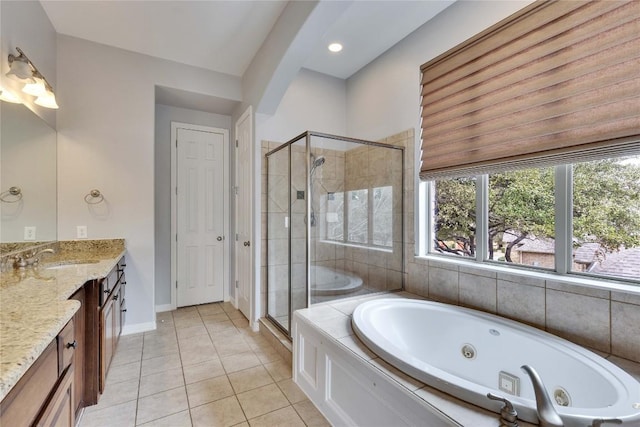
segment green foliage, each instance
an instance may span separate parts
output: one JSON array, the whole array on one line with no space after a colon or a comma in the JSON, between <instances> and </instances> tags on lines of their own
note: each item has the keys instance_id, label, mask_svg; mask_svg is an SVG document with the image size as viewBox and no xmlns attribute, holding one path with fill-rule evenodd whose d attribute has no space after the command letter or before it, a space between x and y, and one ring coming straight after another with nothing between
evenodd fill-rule
<instances>
[{"instance_id":1,"label":"green foliage","mask_svg":"<svg viewBox=\"0 0 640 427\"><path fill-rule=\"evenodd\" d=\"M573 232L577 243L596 242L611 250L640 246L640 163L636 161L605 160L574 165ZM554 238L554 168L542 168L513 171L491 175L489 179L489 236L494 243L490 249L491 257L505 233L512 234L511 243L507 246L506 259L510 262L510 249L525 237ZM475 178L462 178L461 179L437 181L435 206L437 243L440 250L474 256L476 223L475 214Z\"/></svg>"}]
</instances>

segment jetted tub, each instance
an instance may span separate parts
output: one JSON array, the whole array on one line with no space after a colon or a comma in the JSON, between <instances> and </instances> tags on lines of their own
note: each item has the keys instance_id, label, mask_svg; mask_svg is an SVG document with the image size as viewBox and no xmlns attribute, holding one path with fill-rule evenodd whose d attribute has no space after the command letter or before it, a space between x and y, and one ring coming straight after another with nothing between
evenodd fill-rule
<instances>
[{"instance_id":1,"label":"jetted tub","mask_svg":"<svg viewBox=\"0 0 640 427\"><path fill-rule=\"evenodd\" d=\"M362 287L363 283L361 278L352 274L322 266L314 266L310 266L311 288L312 295L319 296L330 296L347 294L358 290Z\"/></svg>"},{"instance_id":2,"label":"jetted tub","mask_svg":"<svg viewBox=\"0 0 640 427\"><path fill-rule=\"evenodd\" d=\"M595 419L621 419L624 425L640 426L640 383L624 371L596 354L563 339L523 324L479 311L429 301L385 298L369 301L359 305L353 313L352 324L357 336L373 351L382 358L411 376L431 386L468 402L499 413L503 403L487 399L487 392L507 398L517 410L519 419L533 423L538 422L534 390L528 375L521 370L521 366L530 365L537 371L566 427L589 427Z\"/></svg>"}]
</instances>

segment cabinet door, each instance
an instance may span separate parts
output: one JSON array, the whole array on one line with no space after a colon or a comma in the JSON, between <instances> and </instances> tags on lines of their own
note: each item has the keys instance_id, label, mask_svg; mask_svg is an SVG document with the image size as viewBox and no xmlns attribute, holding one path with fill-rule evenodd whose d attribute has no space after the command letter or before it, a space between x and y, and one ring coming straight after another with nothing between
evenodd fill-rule
<instances>
[{"instance_id":1,"label":"cabinet door","mask_svg":"<svg viewBox=\"0 0 640 427\"><path fill-rule=\"evenodd\" d=\"M80 408L85 406L84 402L85 366L85 354L86 350L85 339L85 321L86 299L86 293L83 285L71 298L81 303L81 307L74 317L76 346L74 354L74 370L75 374L74 383L74 406L77 415Z\"/></svg>"},{"instance_id":2,"label":"cabinet door","mask_svg":"<svg viewBox=\"0 0 640 427\"><path fill-rule=\"evenodd\" d=\"M123 299L122 285L119 288L115 294L114 292L114 317L114 336L113 341L114 343L113 347L114 354L122 329L122 325L121 306Z\"/></svg>"},{"instance_id":3,"label":"cabinet door","mask_svg":"<svg viewBox=\"0 0 640 427\"><path fill-rule=\"evenodd\" d=\"M39 427L74 427L75 423L75 409L73 406L74 372L73 365L70 365L63 376L51 399L43 410L41 417L36 424Z\"/></svg>"},{"instance_id":4,"label":"cabinet door","mask_svg":"<svg viewBox=\"0 0 640 427\"><path fill-rule=\"evenodd\" d=\"M114 335L114 303L113 298L109 298L101 310L101 320L100 361L100 394L104 391L106 376L113 355Z\"/></svg>"}]
</instances>

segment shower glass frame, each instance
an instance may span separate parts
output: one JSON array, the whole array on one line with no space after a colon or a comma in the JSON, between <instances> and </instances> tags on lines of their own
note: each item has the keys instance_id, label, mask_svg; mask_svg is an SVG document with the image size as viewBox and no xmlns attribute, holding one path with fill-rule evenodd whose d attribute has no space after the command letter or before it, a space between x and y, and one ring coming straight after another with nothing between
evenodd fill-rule
<instances>
[{"instance_id":1,"label":"shower glass frame","mask_svg":"<svg viewBox=\"0 0 640 427\"><path fill-rule=\"evenodd\" d=\"M405 247L404 206L405 170L404 147L371 141L310 131L306 131L272 150L268 151L265 156L267 199L269 196L270 158L288 147L287 175L288 179L288 203L286 215L288 222L287 253L288 277L288 307L286 326L282 325L280 320L276 319L270 309L270 271L270 246L269 227L270 221L269 200L267 200L265 243L266 247L266 306L265 315L268 320L291 340L291 327L293 312L301 307L293 308L292 285L292 238L294 218L292 208L293 204L292 193L292 146L304 140L305 146L305 211L304 215L305 231L305 255L306 303L304 309L312 304L311 299L310 285L311 281L310 265L312 261L310 257L311 251L311 222L312 202L311 198L313 181L310 172L312 168L312 150L311 139L315 137L355 144L377 147L399 151L401 168L400 177L400 229L401 277L399 290L405 290L404 278L405 268Z\"/></svg>"}]
</instances>

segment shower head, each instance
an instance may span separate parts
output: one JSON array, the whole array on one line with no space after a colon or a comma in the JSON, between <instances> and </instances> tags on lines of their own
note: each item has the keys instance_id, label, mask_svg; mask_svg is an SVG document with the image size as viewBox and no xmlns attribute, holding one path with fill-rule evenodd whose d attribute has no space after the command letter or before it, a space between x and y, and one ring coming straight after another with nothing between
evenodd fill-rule
<instances>
[{"instance_id":1,"label":"shower head","mask_svg":"<svg viewBox=\"0 0 640 427\"><path fill-rule=\"evenodd\" d=\"M321 166L325 163L325 159L326 160L324 156L319 156L313 160L313 168L316 168Z\"/></svg>"}]
</instances>

